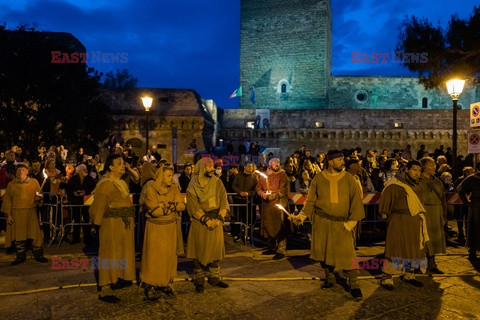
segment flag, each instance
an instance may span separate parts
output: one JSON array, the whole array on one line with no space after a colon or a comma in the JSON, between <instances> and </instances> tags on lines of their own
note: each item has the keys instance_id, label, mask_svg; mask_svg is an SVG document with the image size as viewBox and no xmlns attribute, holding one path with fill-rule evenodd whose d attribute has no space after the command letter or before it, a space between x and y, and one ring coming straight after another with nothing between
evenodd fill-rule
<instances>
[{"instance_id":1,"label":"flag","mask_svg":"<svg viewBox=\"0 0 480 320\"><path fill-rule=\"evenodd\" d=\"M255 99L255 91L253 86L250 94L250 101L253 103L251 104L255 104L256 100Z\"/></svg>"},{"instance_id":2,"label":"flag","mask_svg":"<svg viewBox=\"0 0 480 320\"><path fill-rule=\"evenodd\" d=\"M239 97L242 96L242 86L241 86L235 90L230 96L229 98Z\"/></svg>"}]
</instances>

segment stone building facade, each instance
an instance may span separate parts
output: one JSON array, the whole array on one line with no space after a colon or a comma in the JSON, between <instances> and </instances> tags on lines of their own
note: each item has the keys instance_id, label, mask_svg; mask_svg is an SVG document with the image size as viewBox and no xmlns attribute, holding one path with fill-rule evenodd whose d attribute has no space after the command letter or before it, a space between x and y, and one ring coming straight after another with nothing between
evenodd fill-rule
<instances>
[{"instance_id":1,"label":"stone building facade","mask_svg":"<svg viewBox=\"0 0 480 320\"><path fill-rule=\"evenodd\" d=\"M304 144L315 154L334 148L342 149L360 147L365 151L369 149L383 150L404 149L408 143L415 153L423 143L426 147L426 150L432 152L442 144L447 147L452 145L452 110L315 110L270 110L271 125L270 129L254 129L246 128L246 123L255 119L255 110L245 109L242 110L224 110L219 119L220 123L219 138L223 139L224 143L232 142L236 151L239 145L243 140L258 141L260 145L275 149L274 154L284 159ZM465 110L458 110L458 154L467 155L467 131L469 127L469 112Z\"/></svg>"},{"instance_id":2,"label":"stone building facade","mask_svg":"<svg viewBox=\"0 0 480 320\"><path fill-rule=\"evenodd\" d=\"M215 142L216 118L216 107L212 100L203 100L194 90L145 88L126 90L110 90L104 93L102 97L110 107L112 111L112 120L115 125L114 135L122 142L131 144L136 154L143 156L145 152L147 117L140 97L148 96L153 98L152 106L149 112L149 146L160 145L159 150L163 158L172 163L180 165L193 161L193 154L188 152L189 146L195 137L198 151L206 149Z\"/></svg>"},{"instance_id":3,"label":"stone building facade","mask_svg":"<svg viewBox=\"0 0 480 320\"><path fill-rule=\"evenodd\" d=\"M311 148L313 153L324 152L331 148L353 148L358 146L364 149L388 150L403 149L409 143L414 152L424 143L428 151L432 151L442 144L447 147L452 145L452 100L443 88L436 90L427 90L413 77L331 76L332 56L332 14L329 0L241 0L240 84L245 94L240 99L240 110L225 110L221 113L219 136L225 143L232 142L235 148L244 140L258 141L261 145L275 149L277 155L283 158L304 144ZM458 154L467 155L466 138L470 104L480 100L480 89L467 83L458 103ZM247 129L247 123L255 120L255 109L270 109L270 129Z\"/></svg>"}]
</instances>

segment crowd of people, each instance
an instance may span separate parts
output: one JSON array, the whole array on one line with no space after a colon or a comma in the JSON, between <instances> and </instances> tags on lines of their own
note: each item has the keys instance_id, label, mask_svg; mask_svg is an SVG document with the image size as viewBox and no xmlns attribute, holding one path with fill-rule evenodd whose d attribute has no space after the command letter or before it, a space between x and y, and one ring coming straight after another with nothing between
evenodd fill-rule
<instances>
[{"instance_id":1,"label":"crowd of people","mask_svg":"<svg viewBox=\"0 0 480 320\"><path fill-rule=\"evenodd\" d=\"M86 246L98 244L98 258L113 261L127 261L125 268L100 269L98 278L99 300L112 303L120 302L113 291L130 285L135 278L135 254L141 252L141 278L148 300L174 296L171 284L176 274L177 256L184 255L192 260L195 291L201 293L205 288L205 269L208 269L208 284L224 288L229 286L220 278L220 261L225 258L223 221L230 216L231 233L235 243L245 236L248 210L244 205L253 200L261 205L260 233L268 243L263 253L276 260L285 259L288 233L308 219L311 224L311 257L320 263L327 276L321 288L330 289L335 283L334 271L342 270L349 284L352 298L362 300L362 293L356 279L358 271L351 267L355 256L355 239L365 214L361 194L382 191L378 212L387 222L385 258L389 261L404 261L399 268L387 267L381 283L388 291L394 288L391 270L402 272L402 280L417 287L423 284L414 278L422 267L404 262L426 259L426 272L442 274L434 255L446 253L447 206L445 192L457 191L466 205L459 208L458 235L458 242L466 241L470 259L476 259L476 252L480 247L480 174L473 171L473 159L458 157L456 164L457 172L453 172L451 150L440 147L430 154L422 145L415 158L408 144L403 150L383 151L368 150L364 155L360 148L331 151L315 155L304 145L283 161L273 155L260 155L258 144L241 145L241 163L225 163L224 157L203 156L194 164L186 164L180 174L165 161L154 146L144 157L136 156L130 144L123 147L117 143L111 146L108 158L104 163L98 153L87 155L82 148L71 158L63 147L38 148L38 156L26 158L17 145L0 156L0 188L3 198L1 210L7 216L0 227L6 231L6 249L16 251L16 257L12 264L17 265L26 260L26 250L31 248L37 261L46 262L43 252L43 244L55 238L51 228L60 224L61 216L74 222L71 243L85 242ZM308 196L304 206L289 206L289 193L300 193ZM60 212L59 200L71 204L71 212ZM189 221L188 238L185 252L183 223ZM94 196L91 207L83 206L86 196ZM38 223L37 216L41 216L43 234ZM229 204L240 205L232 211ZM181 193L186 194L186 204Z\"/></svg>"}]
</instances>

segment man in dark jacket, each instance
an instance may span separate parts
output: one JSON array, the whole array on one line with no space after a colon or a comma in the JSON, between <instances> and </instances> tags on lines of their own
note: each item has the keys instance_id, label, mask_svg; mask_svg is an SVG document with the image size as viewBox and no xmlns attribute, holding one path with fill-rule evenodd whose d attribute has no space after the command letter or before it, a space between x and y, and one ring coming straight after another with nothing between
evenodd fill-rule
<instances>
[{"instance_id":1,"label":"man in dark jacket","mask_svg":"<svg viewBox=\"0 0 480 320\"><path fill-rule=\"evenodd\" d=\"M91 194L94 189L96 184L94 179L89 175L85 164L81 164L76 167L76 174L67 182L66 191L69 203L76 206L72 208L72 216L75 224L81 223L81 216L85 225L83 226L84 236L84 242L89 245L91 238L91 234L89 220L90 222L88 207L84 206L84 196ZM75 244L80 242L80 225L74 225L73 240L71 244Z\"/></svg>"},{"instance_id":2,"label":"man in dark jacket","mask_svg":"<svg viewBox=\"0 0 480 320\"><path fill-rule=\"evenodd\" d=\"M241 240L240 231L242 223L245 227L245 232L247 231L247 227L249 220L247 220L248 205L256 193L257 176L254 174L255 168L252 163L247 163L244 167L242 172L235 175L232 185L233 190L236 194L233 198L234 204L240 204L242 205L234 208L231 220L231 231L234 242Z\"/></svg>"}]
</instances>

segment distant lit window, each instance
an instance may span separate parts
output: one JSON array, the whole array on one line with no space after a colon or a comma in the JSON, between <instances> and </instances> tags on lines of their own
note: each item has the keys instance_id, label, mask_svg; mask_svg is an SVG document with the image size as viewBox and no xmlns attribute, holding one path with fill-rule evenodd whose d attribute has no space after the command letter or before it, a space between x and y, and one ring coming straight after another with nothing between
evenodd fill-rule
<instances>
[{"instance_id":1,"label":"distant lit window","mask_svg":"<svg viewBox=\"0 0 480 320\"><path fill-rule=\"evenodd\" d=\"M422 108L428 108L428 98L424 97L423 99L422 97Z\"/></svg>"},{"instance_id":2,"label":"distant lit window","mask_svg":"<svg viewBox=\"0 0 480 320\"><path fill-rule=\"evenodd\" d=\"M354 97L356 102L359 103L365 103L368 99L368 93L364 90L359 90L355 93Z\"/></svg>"}]
</instances>

